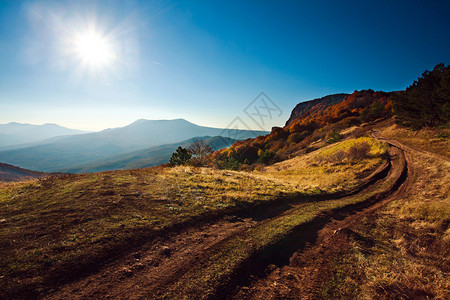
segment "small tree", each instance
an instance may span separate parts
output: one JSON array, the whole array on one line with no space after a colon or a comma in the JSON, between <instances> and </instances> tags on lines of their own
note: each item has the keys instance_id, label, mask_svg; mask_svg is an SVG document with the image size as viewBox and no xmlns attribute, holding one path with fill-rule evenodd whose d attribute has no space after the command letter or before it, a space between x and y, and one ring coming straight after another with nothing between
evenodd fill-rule
<instances>
[{"instance_id":1,"label":"small tree","mask_svg":"<svg viewBox=\"0 0 450 300\"><path fill-rule=\"evenodd\" d=\"M189 150L179 146L174 153L173 153L171 158L170 159L169 164L173 166L183 165L188 163L192 156Z\"/></svg>"},{"instance_id":2,"label":"small tree","mask_svg":"<svg viewBox=\"0 0 450 300\"><path fill-rule=\"evenodd\" d=\"M210 155L213 153L213 149L211 147L206 141L202 140L194 139L190 146L189 147L189 152L191 153L192 157L190 161L192 165L197 166L203 166L207 165L210 159Z\"/></svg>"}]
</instances>

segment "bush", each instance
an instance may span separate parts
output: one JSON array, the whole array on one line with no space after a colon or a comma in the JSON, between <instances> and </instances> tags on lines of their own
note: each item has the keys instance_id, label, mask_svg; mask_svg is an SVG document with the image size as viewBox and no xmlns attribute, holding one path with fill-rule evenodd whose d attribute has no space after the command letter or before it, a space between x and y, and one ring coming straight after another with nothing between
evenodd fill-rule
<instances>
[{"instance_id":1,"label":"bush","mask_svg":"<svg viewBox=\"0 0 450 300\"><path fill-rule=\"evenodd\" d=\"M287 140L288 145L289 144L293 143L297 143L301 141L302 139L303 141L303 135L300 133L294 133L290 134Z\"/></svg>"},{"instance_id":2,"label":"bush","mask_svg":"<svg viewBox=\"0 0 450 300\"><path fill-rule=\"evenodd\" d=\"M344 159L348 157L347 153L345 151L341 150L340 150L333 153L329 156L327 158L325 161L327 162L334 163L342 163Z\"/></svg>"},{"instance_id":3,"label":"bush","mask_svg":"<svg viewBox=\"0 0 450 300\"><path fill-rule=\"evenodd\" d=\"M275 156L275 152L267 150L265 151L258 152L259 156L260 155L257 161L259 163L267 163L271 161L274 157Z\"/></svg>"},{"instance_id":4,"label":"bush","mask_svg":"<svg viewBox=\"0 0 450 300\"><path fill-rule=\"evenodd\" d=\"M371 146L366 142L362 142L354 145L348 150L348 155L349 159L354 160L359 160L364 159L368 157L371 149Z\"/></svg>"},{"instance_id":5,"label":"bush","mask_svg":"<svg viewBox=\"0 0 450 300\"><path fill-rule=\"evenodd\" d=\"M341 140L342 139L342 135L338 132L335 130L333 130L326 135L327 143L335 143Z\"/></svg>"},{"instance_id":6,"label":"bush","mask_svg":"<svg viewBox=\"0 0 450 300\"><path fill-rule=\"evenodd\" d=\"M360 125L361 123L360 119L358 117L354 116L350 117L348 117L340 121L339 123L345 128L353 126Z\"/></svg>"},{"instance_id":7,"label":"bush","mask_svg":"<svg viewBox=\"0 0 450 300\"><path fill-rule=\"evenodd\" d=\"M384 111L385 107L384 104L378 101L374 101L371 105L364 108L361 112L360 118L361 122L368 122L373 121L384 116Z\"/></svg>"},{"instance_id":8,"label":"bush","mask_svg":"<svg viewBox=\"0 0 450 300\"><path fill-rule=\"evenodd\" d=\"M233 157L232 157L223 162L221 168L226 169L235 170L239 170L242 165L242 164Z\"/></svg>"}]
</instances>

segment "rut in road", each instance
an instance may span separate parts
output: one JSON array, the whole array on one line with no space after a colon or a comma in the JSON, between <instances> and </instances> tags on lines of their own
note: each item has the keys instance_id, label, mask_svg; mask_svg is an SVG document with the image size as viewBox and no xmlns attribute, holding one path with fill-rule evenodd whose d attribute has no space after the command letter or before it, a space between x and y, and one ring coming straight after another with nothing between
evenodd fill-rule
<instances>
[{"instance_id":1,"label":"rut in road","mask_svg":"<svg viewBox=\"0 0 450 300\"><path fill-rule=\"evenodd\" d=\"M355 213L339 217L335 216L318 231L315 239L310 241L302 248L297 249L290 257L287 263L279 265L271 265L265 273L249 282L245 282L236 288L232 294L222 298L243 299L278 299L282 298L295 299L316 299L321 298L320 291L324 283L330 281L330 260L334 257L338 257L343 249L348 248L348 236L355 235L351 228L354 224L358 224L363 217L370 216L376 211L399 197L408 187L415 178L416 174L415 170L408 168L407 161L411 159L410 154L405 154L401 143L386 140L400 155L400 165L403 170L395 186L390 193L378 201Z\"/></svg>"},{"instance_id":2,"label":"rut in road","mask_svg":"<svg viewBox=\"0 0 450 300\"><path fill-rule=\"evenodd\" d=\"M206 224L196 228L191 228L165 239L157 240L139 249L135 252L113 263L97 273L76 282L68 284L61 289L48 295L48 299L58 299L70 296L72 298L104 297L125 298L160 298L168 291L176 291L179 287L179 279L190 272L215 253L226 243L234 239L239 239L244 232L262 226L279 218L296 212L300 208L294 205L290 210L281 209L279 215L269 217L264 220L246 217L226 217L211 224ZM329 222L332 217L336 218L360 210L392 192L391 190L381 191L366 201L352 205L348 205L338 209L324 212L310 222L297 227L275 244L257 251L244 261L218 286L205 297L211 296L221 298L230 296L236 287L248 282L251 276L260 275L269 264L275 263L281 265L288 263L290 256L296 251L315 239L319 229ZM351 192L346 195L335 195L336 199L348 197L357 193L364 194L376 189L382 182L389 180L401 181L397 159L391 158L393 166L389 163L379 168L357 191ZM401 155L401 152L393 155Z\"/></svg>"}]
</instances>

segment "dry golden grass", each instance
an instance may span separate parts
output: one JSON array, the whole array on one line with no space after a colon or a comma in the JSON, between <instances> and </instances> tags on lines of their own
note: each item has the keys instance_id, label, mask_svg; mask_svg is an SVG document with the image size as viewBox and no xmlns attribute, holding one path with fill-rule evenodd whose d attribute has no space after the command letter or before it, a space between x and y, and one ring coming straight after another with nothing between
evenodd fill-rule
<instances>
[{"instance_id":1,"label":"dry golden grass","mask_svg":"<svg viewBox=\"0 0 450 300\"><path fill-rule=\"evenodd\" d=\"M303 165L287 161L283 171L245 172L189 167L164 168L160 167L136 170L62 176L27 182L0 185L0 289L7 293L30 290L32 294L39 288L49 284L58 284L82 275L87 271L94 270L120 253L180 224L193 223L214 218L221 215L248 209L257 205L283 198L330 192L340 189L346 190L350 189L380 162L380 157L372 157L358 163L352 162L322 166ZM341 147L337 144L329 147Z\"/></svg>"},{"instance_id":2,"label":"dry golden grass","mask_svg":"<svg viewBox=\"0 0 450 300\"><path fill-rule=\"evenodd\" d=\"M450 128L436 129L426 128L419 130L415 131L398 125L393 125L383 130L383 134L386 138L395 139L409 146L425 151L431 152L445 157L450 158Z\"/></svg>"},{"instance_id":3,"label":"dry golden grass","mask_svg":"<svg viewBox=\"0 0 450 300\"><path fill-rule=\"evenodd\" d=\"M387 243L394 251L388 255L380 255L375 259L370 261L370 266L367 270L370 281L366 284L373 294L386 286L399 289L407 295L414 296L413 292L431 296L432 298L443 299L450 297L450 282L447 276L450 266L450 244L447 237L450 220L450 197L449 193L450 181L450 162L431 158L425 155L417 154L417 160L413 161L416 169L422 171L415 185L402 196L402 200L393 202L386 208L378 221L378 233L381 238L386 238Z\"/></svg>"},{"instance_id":4,"label":"dry golden grass","mask_svg":"<svg viewBox=\"0 0 450 300\"><path fill-rule=\"evenodd\" d=\"M352 297L362 299L450 299L450 281L448 277L450 269L450 197L449 193L450 179L450 161L441 158L414 151L409 165L412 184L394 201L373 216L365 219L354 229L356 234L352 237L352 246L349 251L334 263L334 286L327 290L326 297L341 298ZM415 141L408 144L414 145ZM403 136L404 132L398 132Z\"/></svg>"},{"instance_id":5,"label":"dry golden grass","mask_svg":"<svg viewBox=\"0 0 450 300\"><path fill-rule=\"evenodd\" d=\"M365 192L342 198L326 200L318 196L315 201L304 201L291 206L289 210L280 215L264 221L225 241L220 248L214 250L208 258L184 273L174 284L166 289L162 299L189 299L193 298L206 299L213 297L217 291L217 287L233 278L238 268L252 257L256 252L265 257L264 252L269 249L276 255L282 256L284 251L289 252L286 242L295 243L302 240L296 240L293 233L297 233L300 226L317 221L324 212L330 213L333 211L372 200L384 193L391 190L396 184L396 179L390 178L389 180L381 181L365 190ZM310 233L309 230L304 230L305 234ZM287 235L291 238L286 239Z\"/></svg>"},{"instance_id":6,"label":"dry golden grass","mask_svg":"<svg viewBox=\"0 0 450 300\"><path fill-rule=\"evenodd\" d=\"M369 137L363 137L361 138L348 140L327 146L317 151L272 165L267 167L261 172L255 173L270 178L275 179L290 186L314 193L321 193L340 192L354 187L360 182L363 177L384 161L384 156L387 150L387 145ZM345 152L356 145L362 144L367 143L370 147L370 152L368 156L362 159L352 159L349 155L344 153L344 160L337 162L333 160L328 161L327 158L332 156L336 153L341 151Z\"/></svg>"}]
</instances>

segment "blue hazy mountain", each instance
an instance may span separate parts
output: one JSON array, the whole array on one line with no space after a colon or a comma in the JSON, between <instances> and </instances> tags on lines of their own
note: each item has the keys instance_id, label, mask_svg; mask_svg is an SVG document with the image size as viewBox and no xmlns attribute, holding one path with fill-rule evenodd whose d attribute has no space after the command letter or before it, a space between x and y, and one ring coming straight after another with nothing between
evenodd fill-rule
<instances>
[{"instance_id":1,"label":"blue hazy mountain","mask_svg":"<svg viewBox=\"0 0 450 300\"><path fill-rule=\"evenodd\" d=\"M14 122L6 124L0 124L0 148L2 147L35 142L47 139L58 136L63 136L87 133L86 131L71 129L55 124L47 124L39 125L25 124Z\"/></svg>"},{"instance_id":2,"label":"blue hazy mountain","mask_svg":"<svg viewBox=\"0 0 450 300\"><path fill-rule=\"evenodd\" d=\"M198 137L189 139L181 142L152 147L147 149L139 150L128 153L120 154L115 155L70 168L62 170L62 172L77 173L84 173L105 171L114 170L121 170L143 168L168 163L173 152L180 146L187 149L194 140L201 140L207 143L214 150L219 150L231 146L236 140L225 137L206 137Z\"/></svg>"},{"instance_id":3,"label":"blue hazy mountain","mask_svg":"<svg viewBox=\"0 0 450 300\"><path fill-rule=\"evenodd\" d=\"M162 145L175 143L199 136L222 136L240 140L266 134L267 132L259 131L224 129L200 126L189 122L183 119L167 120L148 120L142 119L123 127L108 129L98 132L68 136L56 137L27 146L21 146L17 148L0 151L0 162L11 164L23 168L47 172L54 172L72 168L82 164L106 158L111 156L149 148Z\"/></svg>"}]
</instances>

